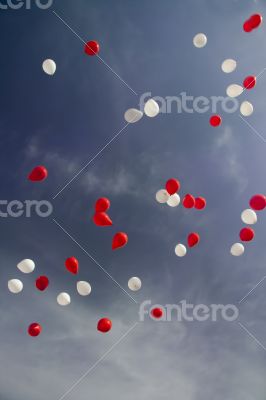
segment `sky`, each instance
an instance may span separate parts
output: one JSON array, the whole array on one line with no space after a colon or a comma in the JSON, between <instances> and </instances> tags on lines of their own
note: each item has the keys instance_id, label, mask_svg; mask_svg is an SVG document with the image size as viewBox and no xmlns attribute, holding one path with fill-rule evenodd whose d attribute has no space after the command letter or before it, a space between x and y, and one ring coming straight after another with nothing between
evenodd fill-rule
<instances>
[{"instance_id":1,"label":"sky","mask_svg":"<svg viewBox=\"0 0 266 400\"><path fill-rule=\"evenodd\" d=\"M229 251L243 225L240 216L253 194L265 192L265 117L266 59L265 24L250 34L243 32L242 23L253 13L265 14L266 6L262 0L164 0L98 0L54 1L48 10L39 10L33 0L30 8L0 10L1 53L0 96L1 177L0 200L47 200L53 204L53 214L46 219L38 216L1 218L1 275L0 279L1 331L0 397L6 400L79 400L92 399L156 400L179 398L183 400L265 400L265 376L266 357L265 264L265 213L261 212L255 227L256 237L241 257L232 257ZM150 92L152 97L177 96L184 92L191 96L225 96L226 87L232 83L240 83L249 74L259 75L255 89L242 93L241 99L251 101L255 112L244 120L239 117L239 111L229 114L219 110L223 119L222 125L214 130L209 124L210 113L161 113L155 118L144 117L137 123L126 126L123 113L129 108L138 108L142 94ZM183 300L193 304L235 304L239 309L239 320L232 322L222 321L190 322L184 321L158 322L148 318L139 323L139 306L147 299L153 304L176 304ZM173 208L156 203L155 194L171 176L181 181L180 196L190 193L207 198L207 208L203 211ZM111 200L110 215L114 224L107 228L96 227L92 222L95 200L103 195ZM173 250L178 242L185 243L188 232L200 232L201 242L183 258L178 258ZM45 165L49 172L48 180L38 184L28 181L27 176L35 165ZM128 232L129 241L126 247L114 252L111 248L112 237L118 231ZM79 260L80 271L78 277L66 273L64 260L73 255ZM98 40L101 59L84 55L84 42ZM32 274L24 275L15 266L24 258L35 260L36 268ZM92 295L82 298L76 291L76 280L88 280L92 287ZM14 278L22 279L24 291L16 296L8 292L7 281ZM113 329L105 336L97 331L97 321L104 316L113 321ZM54 59L58 66L53 78L42 71L42 61L48 58ZM234 58L238 64L235 73L223 74L220 63L227 58ZM197 50L192 44L193 36L202 31L209 37L206 47ZM51 283L43 294L35 289L35 278L47 274ZM139 292L130 292L126 284L131 276L139 276L143 286ZM28 324L39 322L44 330L37 339L27 336ZM59 292L68 292L73 300L68 307L60 307L55 300Z\"/></svg>"}]
</instances>

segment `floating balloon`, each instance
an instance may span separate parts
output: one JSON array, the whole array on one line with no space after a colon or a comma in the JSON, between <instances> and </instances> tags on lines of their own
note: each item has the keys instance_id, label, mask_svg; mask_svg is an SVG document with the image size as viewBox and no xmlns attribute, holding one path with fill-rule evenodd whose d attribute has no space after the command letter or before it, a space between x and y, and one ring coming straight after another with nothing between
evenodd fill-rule
<instances>
[{"instance_id":1,"label":"floating balloon","mask_svg":"<svg viewBox=\"0 0 266 400\"><path fill-rule=\"evenodd\" d=\"M79 269L79 265L78 260L74 257L70 257L65 260L65 266L67 270L71 273L75 275L78 274Z\"/></svg>"},{"instance_id":2,"label":"floating balloon","mask_svg":"<svg viewBox=\"0 0 266 400\"><path fill-rule=\"evenodd\" d=\"M97 326L98 331L103 332L101 333L106 333L110 331L112 327L112 321L110 319L106 318L103 318L99 320Z\"/></svg>"},{"instance_id":3,"label":"floating balloon","mask_svg":"<svg viewBox=\"0 0 266 400\"><path fill-rule=\"evenodd\" d=\"M253 28L252 27L251 22L250 24L250 20L248 20L244 22L243 26L243 30L246 32L251 32Z\"/></svg>"},{"instance_id":4,"label":"floating balloon","mask_svg":"<svg viewBox=\"0 0 266 400\"><path fill-rule=\"evenodd\" d=\"M207 43L207 39L206 35L202 33L199 33L195 35L193 39L193 43L195 47L200 48L201 48L205 47Z\"/></svg>"},{"instance_id":5,"label":"floating balloon","mask_svg":"<svg viewBox=\"0 0 266 400\"><path fill-rule=\"evenodd\" d=\"M23 260L17 264L17 268L22 272L28 274L34 271L35 267L35 262L29 259L25 259Z\"/></svg>"},{"instance_id":6,"label":"floating balloon","mask_svg":"<svg viewBox=\"0 0 266 400\"><path fill-rule=\"evenodd\" d=\"M133 108L131 108L126 111L124 115L124 119L125 119L127 123L134 123L139 121L143 116L143 112L137 109Z\"/></svg>"},{"instance_id":7,"label":"floating balloon","mask_svg":"<svg viewBox=\"0 0 266 400\"><path fill-rule=\"evenodd\" d=\"M248 227L246 227L241 230L239 235L241 240L245 242L248 242L253 240L255 235L255 234L254 230Z\"/></svg>"},{"instance_id":8,"label":"floating balloon","mask_svg":"<svg viewBox=\"0 0 266 400\"><path fill-rule=\"evenodd\" d=\"M42 65L43 71L47 74L51 76L55 74L56 70L56 63L51 59L46 59L43 63Z\"/></svg>"},{"instance_id":9,"label":"floating balloon","mask_svg":"<svg viewBox=\"0 0 266 400\"><path fill-rule=\"evenodd\" d=\"M84 281L81 281L77 282L77 289L78 293L82 296L88 296L91 292L91 286L88 282Z\"/></svg>"},{"instance_id":10,"label":"floating balloon","mask_svg":"<svg viewBox=\"0 0 266 400\"><path fill-rule=\"evenodd\" d=\"M245 78L243 82L243 86L247 89L249 90L253 88L256 84L256 76L249 76Z\"/></svg>"},{"instance_id":11,"label":"floating balloon","mask_svg":"<svg viewBox=\"0 0 266 400\"><path fill-rule=\"evenodd\" d=\"M41 291L42 291L46 290L49 285L49 279L45 276L41 276L37 278L35 284L36 284L36 288Z\"/></svg>"},{"instance_id":12,"label":"floating balloon","mask_svg":"<svg viewBox=\"0 0 266 400\"><path fill-rule=\"evenodd\" d=\"M20 280L16 279L13 279L8 281L8 288L11 293L16 294L20 293L23 289L23 284Z\"/></svg>"},{"instance_id":13,"label":"floating balloon","mask_svg":"<svg viewBox=\"0 0 266 400\"><path fill-rule=\"evenodd\" d=\"M253 30L254 29L255 29L259 27L262 22L263 18L260 14L256 14L252 15L249 19L249 23Z\"/></svg>"},{"instance_id":14,"label":"floating balloon","mask_svg":"<svg viewBox=\"0 0 266 400\"><path fill-rule=\"evenodd\" d=\"M156 198L157 202L161 203L161 204L165 203L169 200L170 196L166 190L164 189L159 190L156 194Z\"/></svg>"},{"instance_id":15,"label":"floating balloon","mask_svg":"<svg viewBox=\"0 0 266 400\"><path fill-rule=\"evenodd\" d=\"M195 246L199 243L200 239L200 237L198 233L197 233L194 232L189 234L187 239L188 245L191 248Z\"/></svg>"},{"instance_id":16,"label":"floating balloon","mask_svg":"<svg viewBox=\"0 0 266 400\"><path fill-rule=\"evenodd\" d=\"M95 206L95 211L98 212L103 212L107 211L110 207L110 200L107 198L100 198L96 201Z\"/></svg>"},{"instance_id":17,"label":"floating balloon","mask_svg":"<svg viewBox=\"0 0 266 400\"><path fill-rule=\"evenodd\" d=\"M266 197L264 195L260 194L256 194L251 198L249 203L251 208L254 210L259 211L264 210L264 209L266 206Z\"/></svg>"},{"instance_id":18,"label":"floating balloon","mask_svg":"<svg viewBox=\"0 0 266 400\"><path fill-rule=\"evenodd\" d=\"M245 101L241 104L240 109L240 113L244 116L248 117L248 116L252 115L253 111L253 106L250 102L246 101Z\"/></svg>"},{"instance_id":19,"label":"floating balloon","mask_svg":"<svg viewBox=\"0 0 266 400\"><path fill-rule=\"evenodd\" d=\"M243 211L241 215L241 218L244 223L248 225L252 225L256 223L257 221L257 215L254 210L250 209L247 209Z\"/></svg>"},{"instance_id":20,"label":"floating balloon","mask_svg":"<svg viewBox=\"0 0 266 400\"><path fill-rule=\"evenodd\" d=\"M153 99L149 99L145 104L144 109L144 113L149 117L154 117L158 115L160 110L158 103Z\"/></svg>"},{"instance_id":21,"label":"floating balloon","mask_svg":"<svg viewBox=\"0 0 266 400\"><path fill-rule=\"evenodd\" d=\"M199 210L203 210L206 206L206 199L202 197L197 197L195 200L195 208Z\"/></svg>"},{"instance_id":22,"label":"floating balloon","mask_svg":"<svg viewBox=\"0 0 266 400\"><path fill-rule=\"evenodd\" d=\"M47 169L43 166L37 166L32 170L28 176L28 178L30 181L37 182L42 181L46 179L48 175L48 173Z\"/></svg>"},{"instance_id":23,"label":"floating balloon","mask_svg":"<svg viewBox=\"0 0 266 400\"><path fill-rule=\"evenodd\" d=\"M180 196L176 193L172 195L171 195L167 201L167 204L171 207L177 207L180 203Z\"/></svg>"},{"instance_id":24,"label":"floating balloon","mask_svg":"<svg viewBox=\"0 0 266 400\"><path fill-rule=\"evenodd\" d=\"M170 195L172 195L179 191L180 187L180 183L177 179L171 178L166 183L165 187L167 191Z\"/></svg>"},{"instance_id":25,"label":"floating balloon","mask_svg":"<svg viewBox=\"0 0 266 400\"><path fill-rule=\"evenodd\" d=\"M187 251L186 247L182 244L178 244L177 246L176 244L175 250L175 254L179 257L184 257L186 255Z\"/></svg>"},{"instance_id":26,"label":"floating balloon","mask_svg":"<svg viewBox=\"0 0 266 400\"><path fill-rule=\"evenodd\" d=\"M194 207L195 205L195 200L194 196L190 195L192 194L187 194L183 199L183 205L184 207L189 209Z\"/></svg>"},{"instance_id":27,"label":"floating balloon","mask_svg":"<svg viewBox=\"0 0 266 400\"><path fill-rule=\"evenodd\" d=\"M112 249L114 250L125 246L128 242L128 237L126 233L122 232L119 232L114 235L112 243Z\"/></svg>"},{"instance_id":28,"label":"floating balloon","mask_svg":"<svg viewBox=\"0 0 266 400\"><path fill-rule=\"evenodd\" d=\"M237 84L232 84L228 86L226 92L228 97L232 97L233 98L237 97L243 93L243 87Z\"/></svg>"},{"instance_id":29,"label":"floating balloon","mask_svg":"<svg viewBox=\"0 0 266 400\"><path fill-rule=\"evenodd\" d=\"M213 115L211 116L209 121L211 126L215 127L219 127L217 126L221 125L222 121L222 119L220 115Z\"/></svg>"},{"instance_id":30,"label":"floating balloon","mask_svg":"<svg viewBox=\"0 0 266 400\"><path fill-rule=\"evenodd\" d=\"M85 46L84 50L87 55L92 56L96 55L98 54L100 50L100 46L98 42L96 41L88 41Z\"/></svg>"},{"instance_id":31,"label":"floating balloon","mask_svg":"<svg viewBox=\"0 0 266 400\"><path fill-rule=\"evenodd\" d=\"M133 291L137 291L141 289L142 284L140 279L137 277L133 277L129 279L128 284L129 289Z\"/></svg>"},{"instance_id":32,"label":"floating balloon","mask_svg":"<svg viewBox=\"0 0 266 400\"><path fill-rule=\"evenodd\" d=\"M32 323L28 328L28 333L31 337L35 337L39 336L42 331L42 328L40 324L36 323Z\"/></svg>"},{"instance_id":33,"label":"floating balloon","mask_svg":"<svg viewBox=\"0 0 266 400\"><path fill-rule=\"evenodd\" d=\"M108 215L104 212L96 212L93 217L93 222L94 220L95 225L100 226L111 226L113 224L112 221Z\"/></svg>"},{"instance_id":34,"label":"floating balloon","mask_svg":"<svg viewBox=\"0 0 266 400\"><path fill-rule=\"evenodd\" d=\"M245 249L243 245L243 244L240 243L236 243L232 245L231 250L231 254L234 256L240 256L244 253Z\"/></svg>"},{"instance_id":35,"label":"floating balloon","mask_svg":"<svg viewBox=\"0 0 266 400\"><path fill-rule=\"evenodd\" d=\"M237 63L235 60L231 59L228 59L224 60L221 66L222 71L226 73L231 73L236 69Z\"/></svg>"},{"instance_id":36,"label":"floating balloon","mask_svg":"<svg viewBox=\"0 0 266 400\"><path fill-rule=\"evenodd\" d=\"M68 293L63 292L61 293L57 296L57 303L61 306L66 306L70 304L71 303L71 299Z\"/></svg>"},{"instance_id":37,"label":"floating balloon","mask_svg":"<svg viewBox=\"0 0 266 400\"><path fill-rule=\"evenodd\" d=\"M163 315L163 310L161 308L157 307L155 308L153 308L150 313L152 317L156 319L160 319Z\"/></svg>"}]
</instances>

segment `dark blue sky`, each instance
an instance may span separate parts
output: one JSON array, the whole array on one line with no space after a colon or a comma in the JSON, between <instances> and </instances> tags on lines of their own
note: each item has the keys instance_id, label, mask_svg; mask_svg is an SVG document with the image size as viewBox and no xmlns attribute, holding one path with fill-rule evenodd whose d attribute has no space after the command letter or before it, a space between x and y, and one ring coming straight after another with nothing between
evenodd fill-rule
<instances>
[{"instance_id":1,"label":"dark blue sky","mask_svg":"<svg viewBox=\"0 0 266 400\"><path fill-rule=\"evenodd\" d=\"M265 275L265 213L260 213L254 242L248 245L245 254L237 259L230 255L230 246L238 240L238 232L242 226L240 215L254 193L265 193L265 142L238 115L221 113L224 123L217 130L209 126L209 114L161 114L155 118L146 118L129 126L74 180L55 198L58 192L125 126L124 113L128 108L137 107L142 94L149 91L154 96L177 96L183 91L192 96L224 96L227 85L241 82L249 74L258 75L266 66L265 24L250 34L243 33L242 24L254 12L265 14L266 7L263 1L239 0L168 0L162 1L98 0L54 1L53 6L44 12L33 5L30 10L0 10L1 52L0 99L1 169L0 198L4 200L51 200L55 209L51 218L1 218L1 352L2 356L0 397L6 400L62 400L65 393L92 366L138 321L139 306L65 233L53 221L53 217L126 291L129 277L140 276L143 285L141 291L129 294L139 303L147 299L163 305L184 300L196 304L237 304ZM236 322L157 323L148 320L136 326L65 398L79 400L92 399L159 400L173 398L185 400L264 400L266 353ZM240 321L262 345L266 345L265 281L240 305ZM209 205L203 213L159 205L155 200L155 194L172 175L181 181L181 194L191 193L205 196ZM241 98L253 102L254 114L246 120L266 141L265 122L265 100L266 74L261 74L254 90L244 92ZM115 226L105 229L96 228L91 221L95 199L101 196L109 197L112 204L110 212ZM75 290L76 278L66 273L63 260L72 255L80 261L79 279L88 280L92 286L92 295L86 298L79 297ZM71 28L86 41L96 38L101 46L100 56L133 90L129 89L100 59L84 55L83 44L59 19L53 11L66 21ZM201 244L182 259L176 257L174 249L177 242L184 242L191 230L201 233ZM43 184L33 184L26 179L29 171L38 164L46 165L50 176ZM129 242L126 248L112 253L111 238L119 230L128 232ZM37 263L35 273L23 276L16 268L17 262L29 257ZM111 317L114 329L107 335L101 335L96 331L97 320L103 316ZM34 288L35 278L43 273L49 276L51 284L46 293L39 293ZM24 291L17 297L7 291L7 281L13 278L23 279ZM44 74L40 65L48 57L57 62L57 72L52 78ZM221 62L227 58L235 58L239 65L233 74L226 75L220 69ZM26 335L28 325L35 320L43 325L43 333L37 340ZM192 40L197 32L204 32L208 38L207 46L200 50L193 47ZM72 304L64 309L56 304L56 297L60 291L70 292Z\"/></svg>"}]
</instances>

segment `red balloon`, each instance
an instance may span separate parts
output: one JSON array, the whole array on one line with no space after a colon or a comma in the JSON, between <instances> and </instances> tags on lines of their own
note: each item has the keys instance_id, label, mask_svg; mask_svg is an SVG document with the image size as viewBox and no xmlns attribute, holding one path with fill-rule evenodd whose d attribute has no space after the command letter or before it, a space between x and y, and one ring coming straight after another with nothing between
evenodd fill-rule
<instances>
[{"instance_id":1,"label":"red balloon","mask_svg":"<svg viewBox=\"0 0 266 400\"><path fill-rule=\"evenodd\" d=\"M205 208L206 206L206 199L202 197L197 197L195 200L195 208L199 210L201 210Z\"/></svg>"},{"instance_id":2,"label":"red balloon","mask_svg":"<svg viewBox=\"0 0 266 400\"><path fill-rule=\"evenodd\" d=\"M42 329L41 325L37 323L32 323L28 328L28 334L33 337L37 337L41 333Z\"/></svg>"},{"instance_id":3,"label":"red balloon","mask_svg":"<svg viewBox=\"0 0 266 400\"><path fill-rule=\"evenodd\" d=\"M112 221L108 215L104 212L96 212L93 217L93 222L94 220L95 225L100 226L111 226L113 224Z\"/></svg>"},{"instance_id":4,"label":"red balloon","mask_svg":"<svg viewBox=\"0 0 266 400\"><path fill-rule=\"evenodd\" d=\"M243 86L247 89L249 90L253 88L256 84L256 76L249 76L245 78L243 82Z\"/></svg>"},{"instance_id":5,"label":"red balloon","mask_svg":"<svg viewBox=\"0 0 266 400\"><path fill-rule=\"evenodd\" d=\"M49 285L49 279L45 276L41 276L37 278L35 284L36 284L36 288L41 291L44 291Z\"/></svg>"},{"instance_id":6,"label":"red balloon","mask_svg":"<svg viewBox=\"0 0 266 400\"><path fill-rule=\"evenodd\" d=\"M243 26L243 30L246 32L251 32L253 28L252 27L251 22L250 24L250 20L248 20L244 22Z\"/></svg>"},{"instance_id":7,"label":"red balloon","mask_svg":"<svg viewBox=\"0 0 266 400\"><path fill-rule=\"evenodd\" d=\"M183 205L184 207L189 209L194 207L195 205L195 200L194 196L190 195L192 194L187 194L183 199Z\"/></svg>"},{"instance_id":8,"label":"red balloon","mask_svg":"<svg viewBox=\"0 0 266 400\"><path fill-rule=\"evenodd\" d=\"M98 212L103 212L107 211L110 207L110 200L107 198L100 198L96 201L95 206L95 211Z\"/></svg>"},{"instance_id":9,"label":"red balloon","mask_svg":"<svg viewBox=\"0 0 266 400\"><path fill-rule=\"evenodd\" d=\"M249 18L249 22L252 28L253 29L258 28L261 23L262 23L263 17L259 14L255 14L253 15Z\"/></svg>"},{"instance_id":10,"label":"red balloon","mask_svg":"<svg viewBox=\"0 0 266 400\"><path fill-rule=\"evenodd\" d=\"M179 191L180 187L180 182L176 179L172 178L167 181L165 187L167 191L170 195L172 195Z\"/></svg>"},{"instance_id":11,"label":"red balloon","mask_svg":"<svg viewBox=\"0 0 266 400\"><path fill-rule=\"evenodd\" d=\"M96 41L90 41L86 43L84 50L87 55L92 56L96 55L98 54L100 50L100 46L98 42Z\"/></svg>"},{"instance_id":12,"label":"red balloon","mask_svg":"<svg viewBox=\"0 0 266 400\"><path fill-rule=\"evenodd\" d=\"M199 243L200 239L200 237L198 233L197 233L194 232L189 234L187 239L188 245L189 247L193 247L197 245Z\"/></svg>"},{"instance_id":13,"label":"red balloon","mask_svg":"<svg viewBox=\"0 0 266 400\"><path fill-rule=\"evenodd\" d=\"M106 333L111 330L112 326L112 321L110 319L106 318L103 318L99 320L97 326L98 331L103 332L101 333Z\"/></svg>"},{"instance_id":14,"label":"red balloon","mask_svg":"<svg viewBox=\"0 0 266 400\"><path fill-rule=\"evenodd\" d=\"M79 269L79 265L78 260L74 257L70 257L65 260L65 266L67 270L71 273L76 275L78 273Z\"/></svg>"},{"instance_id":15,"label":"red balloon","mask_svg":"<svg viewBox=\"0 0 266 400\"><path fill-rule=\"evenodd\" d=\"M220 115L214 115L212 116L211 116L209 121L211 126L216 127L217 127L222 123L222 119Z\"/></svg>"},{"instance_id":16,"label":"red balloon","mask_svg":"<svg viewBox=\"0 0 266 400\"><path fill-rule=\"evenodd\" d=\"M28 179L33 182L42 181L46 179L48 175L48 173L47 169L43 166L36 166L31 172L28 176Z\"/></svg>"},{"instance_id":17,"label":"red balloon","mask_svg":"<svg viewBox=\"0 0 266 400\"><path fill-rule=\"evenodd\" d=\"M266 198L265 196L261 194L256 194L258 195L255 195L251 198L249 203L251 208L257 211L263 210L266 206Z\"/></svg>"},{"instance_id":18,"label":"red balloon","mask_svg":"<svg viewBox=\"0 0 266 400\"><path fill-rule=\"evenodd\" d=\"M151 314L153 318L160 319L163 315L163 310L160 308L153 308L150 313L151 313Z\"/></svg>"},{"instance_id":19,"label":"red balloon","mask_svg":"<svg viewBox=\"0 0 266 400\"><path fill-rule=\"evenodd\" d=\"M246 242L251 241L254 239L255 234L254 230L248 227L246 227L241 230L239 235L241 240Z\"/></svg>"},{"instance_id":20,"label":"red balloon","mask_svg":"<svg viewBox=\"0 0 266 400\"><path fill-rule=\"evenodd\" d=\"M114 250L118 248L120 248L124 246L128 243L128 237L126 233L122 232L119 232L114 235L112 243L112 249Z\"/></svg>"}]
</instances>

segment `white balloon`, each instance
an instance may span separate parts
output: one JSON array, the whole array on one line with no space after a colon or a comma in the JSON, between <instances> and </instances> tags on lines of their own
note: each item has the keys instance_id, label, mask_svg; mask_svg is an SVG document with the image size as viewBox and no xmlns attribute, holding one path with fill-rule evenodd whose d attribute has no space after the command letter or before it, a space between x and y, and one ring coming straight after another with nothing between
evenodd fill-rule
<instances>
[{"instance_id":1,"label":"white balloon","mask_svg":"<svg viewBox=\"0 0 266 400\"><path fill-rule=\"evenodd\" d=\"M22 272L27 274L33 272L35 268L35 262L30 259L25 259L23 260L17 264L17 268Z\"/></svg>"},{"instance_id":2,"label":"white balloon","mask_svg":"<svg viewBox=\"0 0 266 400\"><path fill-rule=\"evenodd\" d=\"M195 47L200 48L204 48L207 43L207 37L206 35L202 33L199 33L195 35L193 39L193 43Z\"/></svg>"},{"instance_id":3,"label":"white balloon","mask_svg":"<svg viewBox=\"0 0 266 400\"><path fill-rule=\"evenodd\" d=\"M8 281L8 288L11 293L16 294L20 293L23 289L23 284L20 280L16 279L13 279Z\"/></svg>"},{"instance_id":4,"label":"white balloon","mask_svg":"<svg viewBox=\"0 0 266 400\"><path fill-rule=\"evenodd\" d=\"M240 256L244 253L245 249L243 245L243 244L240 243L236 243L232 245L231 250L231 254L234 256Z\"/></svg>"},{"instance_id":5,"label":"white balloon","mask_svg":"<svg viewBox=\"0 0 266 400\"><path fill-rule=\"evenodd\" d=\"M160 110L158 103L154 100L153 99L149 99L145 104L144 109L144 113L149 117L154 117L158 115Z\"/></svg>"},{"instance_id":6,"label":"white balloon","mask_svg":"<svg viewBox=\"0 0 266 400\"><path fill-rule=\"evenodd\" d=\"M176 245L175 249L175 253L178 257L182 257L186 255L187 251L186 247L182 244L177 244L179 245Z\"/></svg>"},{"instance_id":7,"label":"white balloon","mask_svg":"<svg viewBox=\"0 0 266 400\"><path fill-rule=\"evenodd\" d=\"M63 292L61 293L57 296L57 303L62 306L66 306L70 304L71 300L71 299L68 293Z\"/></svg>"},{"instance_id":8,"label":"white balloon","mask_svg":"<svg viewBox=\"0 0 266 400\"><path fill-rule=\"evenodd\" d=\"M157 202L161 203L162 204L167 202L170 197L170 196L166 190L164 189L159 190L156 194L156 198Z\"/></svg>"},{"instance_id":9,"label":"white balloon","mask_svg":"<svg viewBox=\"0 0 266 400\"><path fill-rule=\"evenodd\" d=\"M172 195L171 195L167 201L167 204L171 207L175 207L179 205L180 203L180 196L176 193Z\"/></svg>"},{"instance_id":10,"label":"white balloon","mask_svg":"<svg viewBox=\"0 0 266 400\"><path fill-rule=\"evenodd\" d=\"M241 104L240 109L240 113L244 116L250 116L253 112L254 111L253 106L250 102L246 101L245 101Z\"/></svg>"},{"instance_id":11,"label":"white balloon","mask_svg":"<svg viewBox=\"0 0 266 400\"><path fill-rule=\"evenodd\" d=\"M132 108L130 109L129 109L125 112L124 117L126 121L126 122L130 123L134 123L139 121L143 116L143 112L137 109Z\"/></svg>"},{"instance_id":12,"label":"white balloon","mask_svg":"<svg viewBox=\"0 0 266 400\"><path fill-rule=\"evenodd\" d=\"M251 225L255 224L257 221L257 215L255 211L251 209L247 209L242 212L241 217L242 221L246 224Z\"/></svg>"},{"instance_id":13,"label":"white balloon","mask_svg":"<svg viewBox=\"0 0 266 400\"><path fill-rule=\"evenodd\" d=\"M137 291L141 289L142 284L140 279L137 277L133 277L129 279L128 284L129 289L133 291Z\"/></svg>"},{"instance_id":14,"label":"white balloon","mask_svg":"<svg viewBox=\"0 0 266 400\"><path fill-rule=\"evenodd\" d=\"M231 59L228 59L224 60L221 66L222 71L226 73L231 73L236 69L237 63L235 60Z\"/></svg>"},{"instance_id":15,"label":"white balloon","mask_svg":"<svg viewBox=\"0 0 266 400\"><path fill-rule=\"evenodd\" d=\"M43 69L46 74L50 75L54 75L56 71L56 63L51 59L47 59L43 62L42 67Z\"/></svg>"},{"instance_id":16,"label":"white balloon","mask_svg":"<svg viewBox=\"0 0 266 400\"><path fill-rule=\"evenodd\" d=\"M88 282L84 281L80 281L78 282L77 283L77 289L78 293L82 296L88 296L91 292L92 289L90 284Z\"/></svg>"},{"instance_id":17,"label":"white balloon","mask_svg":"<svg viewBox=\"0 0 266 400\"><path fill-rule=\"evenodd\" d=\"M228 86L226 92L228 97L233 97L231 98L237 97L243 93L243 87L237 84L232 84Z\"/></svg>"}]
</instances>

